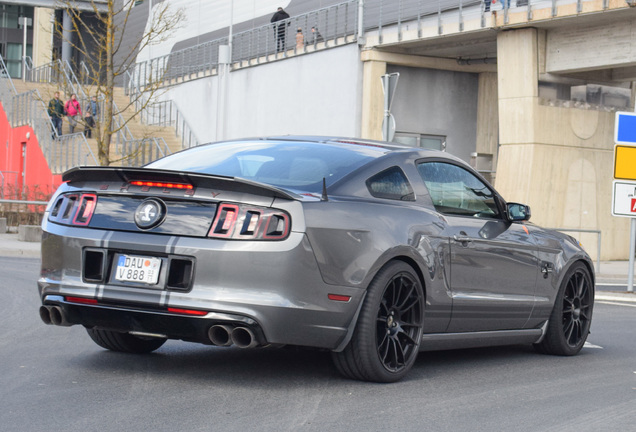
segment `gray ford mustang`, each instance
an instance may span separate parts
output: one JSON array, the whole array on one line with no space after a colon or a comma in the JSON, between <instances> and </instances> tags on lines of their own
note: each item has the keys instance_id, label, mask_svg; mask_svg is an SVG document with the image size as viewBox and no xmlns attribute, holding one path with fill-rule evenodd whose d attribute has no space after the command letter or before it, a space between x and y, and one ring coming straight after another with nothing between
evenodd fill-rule
<instances>
[{"instance_id":1,"label":"gray ford mustang","mask_svg":"<svg viewBox=\"0 0 636 432\"><path fill-rule=\"evenodd\" d=\"M279 137L225 142L201 146L168 156L142 168L82 167L65 172L63 184L50 201L43 220L42 267L38 285L41 298L40 316L47 325L83 325L97 345L115 351L145 353L158 349L168 338L219 346L255 347L289 345L330 350L337 370L349 378L381 382L397 381L410 370L419 351L510 344L533 344L539 352L572 356L580 351L590 330L594 295L594 277L591 259L573 238L529 224L530 208L522 204L508 203L471 167L446 153L361 140L319 137Z\"/></svg>"}]
</instances>

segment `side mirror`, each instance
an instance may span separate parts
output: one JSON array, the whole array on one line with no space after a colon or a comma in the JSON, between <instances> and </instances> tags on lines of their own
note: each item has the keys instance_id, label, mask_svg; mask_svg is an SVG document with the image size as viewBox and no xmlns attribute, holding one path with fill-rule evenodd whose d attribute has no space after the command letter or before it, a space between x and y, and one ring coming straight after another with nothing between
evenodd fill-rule
<instances>
[{"instance_id":1,"label":"side mirror","mask_svg":"<svg viewBox=\"0 0 636 432\"><path fill-rule=\"evenodd\" d=\"M531 215L531 211L529 206L517 203L507 203L507 216L509 221L526 221L530 219Z\"/></svg>"}]
</instances>

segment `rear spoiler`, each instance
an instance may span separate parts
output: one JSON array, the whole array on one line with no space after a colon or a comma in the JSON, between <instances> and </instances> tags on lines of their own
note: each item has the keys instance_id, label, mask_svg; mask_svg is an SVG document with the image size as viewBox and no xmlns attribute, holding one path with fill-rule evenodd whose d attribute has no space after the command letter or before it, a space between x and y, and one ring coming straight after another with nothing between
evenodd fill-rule
<instances>
[{"instance_id":1,"label":"rear spoiler","mask_svg":"<svg viewBox=\"0 0 636 432\"><path fill-rule=\"evenodd\" d=\"M300 200L299 196L295 194L273 186L236 177L221 176L209 174L189 173L177 171L141 168L104 167L94 166L96 167L78 167L70 169L63 174L62 181L71 183L86 182L115 182L120 181L126 183L133 181L169 182L190 184L195 187L207 188L277 198L292 200Z\"/></svg>"}]
</instances>

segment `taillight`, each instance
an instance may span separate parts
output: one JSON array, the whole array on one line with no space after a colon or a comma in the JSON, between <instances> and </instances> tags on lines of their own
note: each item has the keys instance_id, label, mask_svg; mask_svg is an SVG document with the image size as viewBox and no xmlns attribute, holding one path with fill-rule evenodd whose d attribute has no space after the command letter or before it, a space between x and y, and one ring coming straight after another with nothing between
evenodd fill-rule
<instances>
[{"instance_id":1,"label":"taillight","mask_svg":"<svg viewBox=\"0 0 636 432\"><path fill-rule=\"evenodd\" d=\"M80 198L80 203L78 207L78 210L73 221L73 225L87 226L94 212L97 198L95 194L83 194Z\"/></svg>"},{"instance_id":2,"label":"taillight","mask_svg":"<svg viewBox=\"0 0 636 432\"><path fill-rule=\"evenodd\" d=\"M289 215L281 210L225 203L221 203L218 207L216 215L208 236L215 238L223 238L243 240L281 240L286 238L289 234L291 227L291 221Z\"/></svg>"},{"instance_id":3,"label":"taillight","mask_svg":"<svg viewBox=\"0 0 636 432\"><path fill-rule=\"evenodd\" d=\"M50 213L49 220L59 223L70 225L87 226L94 213L97 202L97 196L94 194L67 194L60 196L54 204Z\"/></svg>"}]
</instances>

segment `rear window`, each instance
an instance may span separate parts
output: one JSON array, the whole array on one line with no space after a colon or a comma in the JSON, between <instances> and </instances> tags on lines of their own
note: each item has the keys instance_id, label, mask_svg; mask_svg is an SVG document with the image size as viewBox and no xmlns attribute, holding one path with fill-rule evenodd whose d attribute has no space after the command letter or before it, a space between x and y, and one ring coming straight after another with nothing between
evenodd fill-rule
<instances>
[{"instance_id":1,"label":"rear window","mask_svg":"<svg viewBox=\"0 0 636 432\"><path fill-rule=\"evenodd\" d=\"M171 155L149 164L147 168L163 169L237 177L267 184L282 188L308 192L321 192L323 177L328 186L333 184L351 172L385 153L376 148L352 145L294 142L257 142L234 142L214 144L197 147Z\"/></svg>"},{"instance_id":2,"label":"rear window","mask_svg":"<svg viewBox=\"0 0 636 432\"><path fill-rule=\"evenodd\" d=\"M413 201L415 198L411 187L403 171L399 167L395 166L381 172L370 178L366 183L369 190L372 195L379 198L407 201Z\"/></svg>"}]
</instances>

